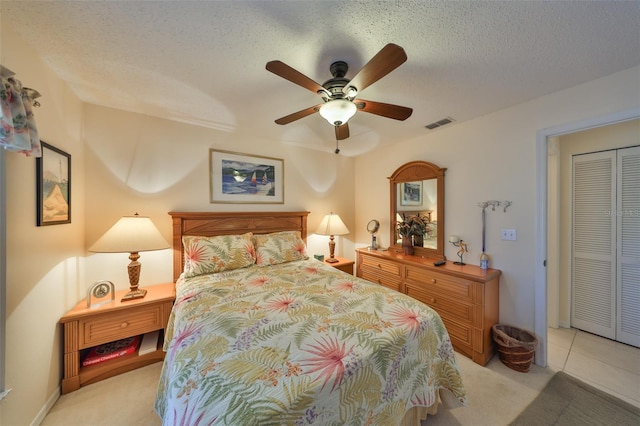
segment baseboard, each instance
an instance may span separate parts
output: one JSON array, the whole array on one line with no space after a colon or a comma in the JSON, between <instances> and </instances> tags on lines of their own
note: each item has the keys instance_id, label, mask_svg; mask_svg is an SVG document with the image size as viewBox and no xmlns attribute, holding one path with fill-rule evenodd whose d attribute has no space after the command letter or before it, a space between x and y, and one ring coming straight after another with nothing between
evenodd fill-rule
<instances>
[{"instance_id":1,"label":"baseboard","mask_svg":"<svg viewBox=\"0 0 640 426\"><path fill-rule=\"evenodd\" d=\"M41 409L34 420L31 422L30 426L39 426L43 422L45 417L60 397L61 395L61 389L59 386L49 398L45 404Z\"/></svg>"}]
</instances>

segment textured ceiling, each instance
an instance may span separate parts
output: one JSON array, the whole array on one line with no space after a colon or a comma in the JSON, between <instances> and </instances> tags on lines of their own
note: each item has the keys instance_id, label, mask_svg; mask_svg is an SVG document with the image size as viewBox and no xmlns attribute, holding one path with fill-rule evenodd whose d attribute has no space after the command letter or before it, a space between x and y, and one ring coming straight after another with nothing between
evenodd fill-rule
<instances>
[{"instance_id":1,"label":"textured ceiling","mask_svg":"<svg viewBox=\"0 0 640 426\"><path fill-rule=\"evenodd\" d=\"M402 45L409 57L406 63L362 92L364 99L413 107L413 116L402 122L360 112L350 121L351 138L341 142L342 155L358 155L375 147L428 134L425 125L445 117L464 121L640 64L640 1L528 1L512 2L462 1L378 2L288 1L124 1L50 2L0 1L1 23L23 38L84 102L200 125L226 132L240 132L245 136L333 151L335 144L333 128L316 114L284 126L276 125L274 119L319 103L320 97L265 70L267 61L279 59L321 84L331 77L328 66L337 59L349 63L348 79L387 43ZM46 92L40 102L46 103Z\"/></svg>"}]
</instances>

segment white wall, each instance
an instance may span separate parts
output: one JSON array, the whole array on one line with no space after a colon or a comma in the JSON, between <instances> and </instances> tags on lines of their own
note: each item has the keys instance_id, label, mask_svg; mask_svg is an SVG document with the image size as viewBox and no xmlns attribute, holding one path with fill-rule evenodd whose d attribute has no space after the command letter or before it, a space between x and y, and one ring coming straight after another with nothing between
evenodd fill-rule
<instances>
[{"instance_id":1,"label":"white wall","mask_svg":"<svg viewBox=\"0 0 640 426\"><path fill-rule=\"evenodd\" d=\"M309 254L321 253L328 257L328 237L312 235L324 215L332 211L339 213L352 233L343 237L336 237L336 254L354 259L353 242L355 235L353 159L331 153L323 153L282 144L276 141L248 139L239 131L228 133L91 105L85 105L86 177L86 247L92 244L121 216L137 213L150 216L167 240L171 242L171 217L166 213L173 211L311 211L308 220L308 240ZM284 204L227 204L209 203L209 148L284 159L285 173ZM87 283L103 278L113 281L117 288L129 287L126 273L127 255L115 254L87 254ZM172 281L172 250L141 253L142 268L140 286Z\"/></svg>"},{"instance_id":2,"label":"white wall","mask_svg":"<svg viewBox=\"0 0 640 426\"><path fill-rule=\"evenodd\" d=\"M445 219L446 235L455 234L469 242L470 253L465 256L469 263L478 264L481 250L481 211L476 203L487 200L508 200L514 203L507 211L487 211L486 249L491 258L490 266L503 271L500 286L500 321L515 326L533 330L536 315L545 315L544 306L538 307L544 312L536 312L534 304L536 237L536 225L540 220L536 215L536 176L544 165L536 164L536 132L553 127L640 107L640 68L636 67L619 73L552 94L467 122L455 124L430 132L426 128L424 137L380 149L356 159L356 246L368 245L367 221L375 218L381 221L380 246L389 245L389 197L379 197L381 188L389 188L387 177L403 163L415 160L429 161L447 169L445 180ZM518 241L501 241L500 234L501 228L516 228ZM448 244L445 250L446 257L454 259L456 250Z\"/></svg>"},{"instance_id":3,"label":"white wall","mask_svg":"<svg viewBox=\"0 0 640 426\"><path fill-rule=\"evenodd\" d=\"M84 242L84 147L82 141L82 105L61 81L53 75L33 52L3 25L1 34L2 44L0 62L15 72L24 85L38 90L42 95L39 101L42 107L33 109L41 139L46 142L71 154L71 182L72 224L36 227L36 160L17 153L6 153L7 195L7 243L6 260L7 292L6 307L6 387L12 390L0 404L0 425L25 425L42 416L47 405L53 403L59 391L62 360L61 330L57 323L58 319L82 297Z\"/></svg>"}]
</instances>

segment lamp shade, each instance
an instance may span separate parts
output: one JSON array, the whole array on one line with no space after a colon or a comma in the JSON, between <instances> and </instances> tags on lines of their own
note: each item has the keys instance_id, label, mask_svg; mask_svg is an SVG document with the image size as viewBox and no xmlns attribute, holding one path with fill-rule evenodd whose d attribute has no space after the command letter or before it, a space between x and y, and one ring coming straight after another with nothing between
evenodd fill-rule
<instances>
[{"instance_id":1,"label":"lamp shade","mask_svg":"<svg viewBox=\"0 0 640 426\"><path fill-rule=\"evenodd\" d=\"M357 109L356 105L352 102L345 99L334 99L323 104L319 110L320 115L328 121L331 125L338 126L346 124L351 117L356 113Z\"/></svg>"},{"instance_id":2,"label":"lamp shade","mask_svg":"<svg viewBox=\"0 0 640 426\"><path fill-rule=\"evenodd\" d=\"M149 217L136 215L134 216L125 216L120 219L97 241L89 248L89 252L104 253L131 253L158 250L169 248L169 244L160 233Z\"/></svg>"},{"instance_id":3,"label":"lamp shade","mask_svg":"<svg viewBox=\"0 0 640 426\"><path fill-rule=\"evenodd\" d=\"M342 235L349 234L349 230L338 215L333 213L330 213L324 217L317 229L315 233L319 235Z\"/></svg>"}]
</instances>

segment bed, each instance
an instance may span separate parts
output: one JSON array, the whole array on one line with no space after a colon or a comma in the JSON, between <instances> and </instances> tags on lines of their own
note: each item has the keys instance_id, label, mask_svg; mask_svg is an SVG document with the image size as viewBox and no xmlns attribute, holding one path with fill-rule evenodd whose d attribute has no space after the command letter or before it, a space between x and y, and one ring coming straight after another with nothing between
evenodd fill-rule
<instances>
[{"instance_id":1,"label":"bed","mask_svg":"<svg viewBox=\"0 0 640 426\"><path fill-rule=\"evenodd\" d=\"M154 408L165 425L191 425L210 424L233 425L415 425L437 409L440 396L449 395L449 400L466 406L466 394L449 337L439 316L425 305L405 295L349 275L306 255L307 212L244 213L173 213L174 278L176 285L176 298L163 343L166 352Z\"/></svg>"}]
</instances>

